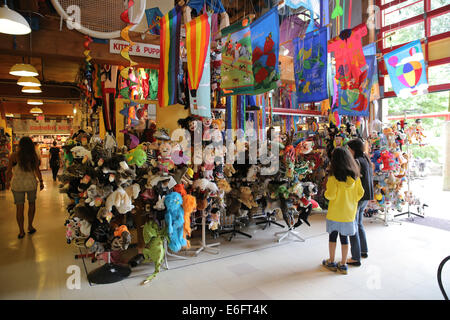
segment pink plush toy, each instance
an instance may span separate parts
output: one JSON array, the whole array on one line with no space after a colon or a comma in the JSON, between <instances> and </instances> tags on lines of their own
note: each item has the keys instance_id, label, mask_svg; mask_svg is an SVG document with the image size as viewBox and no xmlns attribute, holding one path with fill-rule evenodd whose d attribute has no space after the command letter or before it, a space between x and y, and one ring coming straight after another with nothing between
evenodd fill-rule
<instances>
[{"instance_id":1,"label":"pink plush toy","mask_svg":"<svg viewBox=\"0 0 450 320\"><path fill-rule=\"evenodd\" d=\"M381 153L380 158L383 163L383 169L381 170L385 171L394 170L395 160L392 154L387 150L383 150Z\"/></svg>"}]
</instances>

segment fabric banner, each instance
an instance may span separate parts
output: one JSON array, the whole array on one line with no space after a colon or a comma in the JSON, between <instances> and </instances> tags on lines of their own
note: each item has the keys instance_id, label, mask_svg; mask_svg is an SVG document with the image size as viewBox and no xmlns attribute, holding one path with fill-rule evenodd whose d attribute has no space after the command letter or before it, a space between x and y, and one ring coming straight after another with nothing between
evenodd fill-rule
<instances>
[{"instance_id":1,"label":"fabric banner","mask_svg":"<svg viewBox=\"0 0 450 320\"><path fill-rule=\"evenodd\" d=\"M380 92L378 78L378 66L377 59L373 59L374 63L373 67L374 69L371 87L370 98L370 102L376 100L380 99ZM365 56L371 55L375 56L377 52L375 43L372 43L368 45L363 47L363 52Z\"/></svg>"},{"instance_id":2,"label":"fabric banner","mask_svg":"<svg viewBox=\"0 0 450 320\"><path fill-rule=\"evenodd\" d=\"M363 68L361 76L361 84L359 88L350 89L344 90L338 84L338 106L339 104L338 113L339 115L354 116L369 117L369 107L371 88L372 83L373 79L374 69L374 64L373 60L377 60L375 55L370 55L365 57L367 62L366 68Z\"/></svg>"},{"instance_id":3,"label":"fabric banner","mask_svg":"<svg viewBox=\"0 0 450 320\"><path fill-rule=\"evenodd\" d=\"M158 99L160 107L176 104L178 101L178 86L177 75L179 70L180 52L180 40L181 18L181 10L179 6L177 6L160 19L160 65L158 79Z\"/></svg>"},{"instance_id":4,"label":"fabric banner","mask_svg":"<svg viewBox=\"0 0 450 320\"><path fill-rule=\"evenodd\" d=\"M201 74L201 79L198 85L196 92L196 104L193 104L194 100L191 93L191 90L189 90L190 104L190 108L191 114L196 115L202 117L211 118L211 99L210 90L211 82L210 59L210 34L208 31L207 43L201 45L206 45L206 53L204 62L202 64L198 64L196 68L201 68L203 65L203 70ZM206 27L210 28L211 16L207 20L208 26ZM194 60L199 60L198 56L194 56ZM188 69L188 77L192 76ZM188 56L188 62L189 60L189 54Z\"/></svg>"},{"instance_id":5,"label":"fabric banner","mask_svg":"<svg viewBox=\"0 0 450 320\"><path fill-rule=\"evenodd\" d=\"M206 59L209 58L210 48L210 20L207 13L205 13L185 24L186 32L186 45L187 59L188 81L188 85L192 104L194 109L197 109L197 90L202 79L202 76L206 67ZM204 79L209 83L211 78L209 77ZM207 68L209 71L209 62Z\"/></svg>"},{"instance_id":6,"label":"fabric banner","mask_svg":"<svg viewBox=\"0 0 450 320\"><path fill-rule=\"evenodd\" d=\"M391 83L396 95L402 98L407 98L412 96L416 96L428 93L428 83L426 77L426 69L420 40L416 40L384 55L384 59Z\"/></svg>"},{"instance_id":7,"label":"fabric banner","mask_svg":"<svg viewBox=\"0 0 450 320\"><path fill-rule=\"evenodd\" d=\"M294 64L295 80L297 92L297 103L307 103L321 101L328 98L327 85L327 28L323 27L316 32L311 32L306 34L304 39L296 38L293 40L294 48Z\"/></svg>"},{"instance_id":8,"label":"fabric banner","mask_svg":"<svg viewBox=\"0 0 450 320\"><path fill-rule=\"evenodd\" d=\"M277 88L277 82L280 78L280 73L278 61L279 59L279 43L280 39L279 24L279 20L277 7L274 7L250 25L251 35L252 59L252 69L254 77L254 83L253 94L260 94L271 90Z\"/></svg>"},{"instance_id":9,"label":"fabric banner","mask_svg":"<svg viewBox=\"0 0 450 320\"><path fill-rule=\"evenodd\" d=\"M254 81L252 69L252 57L251 38L250 27L242 27L242 22L238 22L222 30L223 35L222 40L223 47L222 48L221 79L221 85L222 95L251 94L253 91L253 87Z\"/></svg>"},{"instance_id":10,"label":"fabric banner","mask_svg":"<svg viewBox=\"0 0 450 320\"><path fill-rule=\"evenodd\" d=\"M160 33L160 27L158 22L159 18L163 17L162 13L158 7L147 9L145 11L148 26L150 29L150 33L155 35L159 35ZM153 28L149 27L153 26Z\"/></svg>"}]
</instances>

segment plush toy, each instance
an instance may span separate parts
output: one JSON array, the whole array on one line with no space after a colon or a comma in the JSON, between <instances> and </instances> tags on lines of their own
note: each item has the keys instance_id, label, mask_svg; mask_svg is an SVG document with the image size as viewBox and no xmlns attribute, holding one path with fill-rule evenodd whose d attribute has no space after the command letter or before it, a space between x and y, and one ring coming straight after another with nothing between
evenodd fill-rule
<instances>
[{"instance_id":1,"label":"plush toy","mask_svg":"<svg viewBox=\"0 0 450 320\"><path fill-rule=\"evenodd\" d=\"M250 210L253 208L258 207L258 205L254 200L254 199L251 188L246 186L241 186L239 190L240 192L239 201L246 207Z\"/></svg>"},{"instance_id":2,"label":"plush toy","mask_svg":"<svg viewBox=\"0 0 450 320\"><path fill-rule=\"evenodd\" d=\"M186 239L183 237L184 217L184 211L182 206L183 200L180 194L176 192L170 192L165 198L164 202L166 209L165 220L167 227L167 232L169 239L169 243L168 245L172 252L177 252L187 245Z\"/></svg>"},{"instance_id":3,"label":"plush toy","mask_svg":"<svg viewBox=\"0 0 450 320\"><path fill-rule=\"evenodd\" d=\"M196 202L196 198L193 196L188 194L184 194L186 195L183 195L183 204L184 216L183 237L185 238L187 246L185 247L190 248L190 242L186 239L188 238L186 237L191 235L191 214L196 211L197 204Z\"/></svg>"},{"instance_id":4,"label":"plush toy","mask_svg":"<svg viewBox=\"0 0 450 320\"><path fill-rule=\"evenodd\" d=\"M73 147L71 150L73 157L78 159L82 159L82 163L87 163L89 160L89 164L92 160L92 156L90 151L85 148L81 146L75 146L77 147Z\"/></svg>"},{"instance_id":5,"label":"plush toy","mask_svg":"<svg viewBox=\"0 0 450 320\"><path fill-rule=\"evenodd\" d=\"M381 151L379 150L374 150L371 157L371 160L374 165L374 172L380 172L381 170Z\"/></svg>"},{"instance_id":6,"label":"plush toy","mask_svg":"<svg viewBox=\"0 0 450 320\"><path fill-rule=\"evenodd\" d=\"M118 187L117 189L108 196L106 201L105 206L108 211L111 211L113 206L115 206L118 212L122 214L124 214L130 211L134 208L134 204L133 206L132 203L130 196L127 193L122 187Z\"/></svg>"},{"instance_id":7,"label":"plush toy","mask_svg":"<svg viewBox=\"0 0 450 320\"><path fill-rule=\"evenodd\" d=\"M155 268L153 273L144 280L143 285L149 282L160 272L160 268L164 259L165 253L164 245L164 241L167 235L165 230L160 230L157 224L153 221L148 221L143 227L143 234L144 242L146 246L143 250L144 259L153 261Z\"/></svg>"},{"instance_id":8,"label":"plush toy","mask_svg":"<svg viewBox=\"0 0 450 320\"><path fill-rule=\"evenodd\" d=\"M203 178L211 181L215 179L214 178L213 172L215 167L214 157L215 158L214 150L215 149L209 146L205 147L203 153L204 151L203 158L204 156L203 163L201 169L203 173Z\"/></svg>"},{"instance_id":9,"label":"plush toy","mask_svg":"<svg viewBox=\"0 0 450 320\"><path fill-rule=\"evenodd\" d=\"M140 145L135 148L129 151L126 155L126 160L129 166L130 165L136 165L139 167L143 166L146 163L147 159L147 153L142 149L144 148Z\"/></svg>"},{"instance_id":10,"label":"plush toy","mask_svg":"<svg viewBox=\"0 0 450 320\"><path fill-rule=\"evenodd\" d=\"M118 227L117 227L114 232L114 237L111 243L111 249L116 251L119 250L127 250L131 242L131 235L126 225L122 225Z\"/></svg>"},{"instance_id":11,"label":"plush toy","mask_svg":"<svg viewBox=\"0 0 450 320\"><path fill-rule=\"evenodd\" d=\"M160 155L158 157L158 167L161 173L167 175L169 171L173 170L174 168L174 163L172 159L171 158L172 147L170 143L168 142L162 142L159 147L159 151Z\"/></svg>"},{"instance_id":12,"label":"plush toy","mask_svg":"<svg viewBox=\"0 0 450 320\"><path fill-rule=\"evenodd\" d=\"M318 190L316 185L310 182L304 182L303 185L303 194L297 203L297 211L299 212L298 221L295 223L294 228L300 226L304 221L309 227L310 225L308 219L313 209L319 208L318 204L313 198L312 200L312 195L316 194Z\"/></svg>"},{"instance_id":13,"label":"plush toy","mask_svg":"<svg viewBox=\"0 0 450 320\"><path fill-rule=\"evenodd\" d=\"M381 150L380 158L383 163L383 171L387 171L394 170L394 165L395 163L393 155L387 150L383 150L382 152Z\"/></svg>"},{"instance_id":14,"label":"plush toy","mask_svg":"<svg viewBox=\"0 0 450 320\"><path fill-rule=\"evenodd\" d=\"M203 129L203 135L202 140L205 142L210 142L211 140L211 132L210 128L212 123L212 119L210 118L206 118L206 117L202 119Z\"/></svg>"},{"instance_id":15,"label":"plush toy","mask_svg":"<svg viewBox=\"0 0 450 320\"><path fill-rule=\"evenodd\" d=\"M225 164L224 168L223 172L224 171L225 176L229 178L233 176L236 172L236 171L233 166L232 164Z\"/></svg>"}]
</instances>

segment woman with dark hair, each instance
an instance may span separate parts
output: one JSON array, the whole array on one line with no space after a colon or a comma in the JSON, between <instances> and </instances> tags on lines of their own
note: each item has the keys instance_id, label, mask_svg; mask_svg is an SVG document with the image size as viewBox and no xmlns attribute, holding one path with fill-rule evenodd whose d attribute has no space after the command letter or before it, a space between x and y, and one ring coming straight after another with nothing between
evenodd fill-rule
<instances>
[{"instance_id":1,"label":"woman with dark hair","mask_svg":"<svg viewBox=\"0 0 450 320\"><path fill-rule=\"evenodd\" d=\"M49 151L50 153L50 166L52 171L53 181L56 181L57 176L60 166L61 161L60 152L60 148L56 147L57 143L55 140L53 143L53 147L51 147Z\"/></svg>"},{"instance_id":2,"label":"woman with dark hair","mask_svg":"<svg viewBox=\"0 0 450 320\"><path fill-rule=\"evenodd\" d=\"M373 185L373 177L372 164L369 158L365 152L366 148L365 142L358 138L348 141L347 145L354 158L359 165L360 169L362 185L364 189L364 194L358 204L357 213L355 218L356 234L350 237L351 251L352 257L348 261L348 265L361 266L360 258L368 258L368 252L367 241L363 223L363 217L364 211L368 203L368 201L373 200L374 196Z\"/></svg>"},{"instance_id":3,"label":"woman with dark hair","mask_svg":"<svg viewBox=\"0 0 450 320\"><path fill-rule=\"evenodd\" d=\"M35 149L35 146L31 138L27 137L22 137L19 142L18 150L10 155L7 171L7 180L6 187L7 189L11 188L16 206L16 217L19 228L19 233L18 238L21 239L25 236L24 225L24 213L25 193L27 196L29 205L28 212L28 233L32 234L37 231L33 226L33 221L35 213L35 205L37 189L37 178L40 183L40 189L41 191L44 187L42 176L39 167L40 161Z\"/></svg>"},{"instance_id":4,"label":"woman with dark hair","mask_svg":"<svg viewBox=\"0 0 450 320\"><path fill-rule=\"evenodd\" d=\"M347 274L348 236L354 235L356 231L354 223L358 202L365 192L361 184L359 169L357 164L348 150L342 147L338 147L333 150L330 164L328 180L326 185L325 198L329 200L328 210L326 218L326 228L329 235L329 252L330 256L328 260L323 260L321 265L332 271L337 271L342 274ZM335 257L336 244L338 233L340 237L342 255L342 259L337 265L334 261Z\"/></svg>"}]
</instances>

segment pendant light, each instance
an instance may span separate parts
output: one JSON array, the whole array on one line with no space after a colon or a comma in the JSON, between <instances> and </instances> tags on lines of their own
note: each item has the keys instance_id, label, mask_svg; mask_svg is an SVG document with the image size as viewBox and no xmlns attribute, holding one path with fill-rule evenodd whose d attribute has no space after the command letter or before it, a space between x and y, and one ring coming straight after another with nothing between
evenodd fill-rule
<instances>
[{"instance_id":1,"label":"pendant light","mask_svg":"<svg viewBox=\"0 0 450 320\"><path fill-rule=\"evenodd\" d=\"M21 93L42 93L42 91L40 87L38 86L34 87L24 86L21 91L23 92Z\"/></svg>"},{"instance_id":2,"label":"pendant light","mask_svg":"<svg viewBox=\"0 0 450 320\"><path fill-rule=\"evenodd\" d=\"M5 0L5 4L0 7L0 33L15 35L20 35L29 34L31 31L30 25L24 17L16 11L9 9L7 5Z\"/></svg>"},{"instance_id":3,"label":"pendant light","mask_svg":"<svg viewBox=\"0 0 450 320\"><path fill-rule=\"evenodd\" d=\"M39 80L33 77L22 77L18 80L17 84L22 86L31 87L37 87L41 86L41 84Z\"/></svg>"},{"instance_id":4,"label":"pendant light","mask_svg":"<svg viewBox=\"0 0 450 320\"><path fill-rule=\"evenodd\" d=\"M10 69L9 74L16 76L21 76L19 77L28 76L38 76L38 73L34 66L30 65L32 64L27 64L21 63L20 64L16 64Z\"/></svg>"},{"instance_id":5,"label":"pendant light","mask_svg":"<svg viewBox=\"0 0 450 320\"><path fill-rule=\"evenodd\" d=\"M27 102L27 104L32 105L42 105L43 103L43 101L42 100L34 99L28 99Z\"/></svg>"},{"instance_id":6,"label":"pendant light","mask_svg":"<svg viewBox=\"0 0 450 320\"><path fill-rule=\"evenodd\" d=\"M35 114L39 114L43 113L42 109L41 109L38 107L32 107L34 108L30 109L30 113Z\"/></svg>"}]
</instances>

